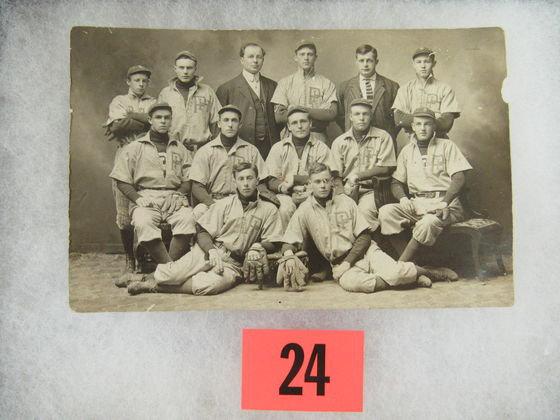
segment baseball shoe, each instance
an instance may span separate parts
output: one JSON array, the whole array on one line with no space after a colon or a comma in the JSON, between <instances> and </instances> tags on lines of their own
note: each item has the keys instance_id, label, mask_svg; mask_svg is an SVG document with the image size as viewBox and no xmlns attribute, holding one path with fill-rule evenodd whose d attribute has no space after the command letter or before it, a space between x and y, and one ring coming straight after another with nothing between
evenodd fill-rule
<instances>
[{"instance_id":1,"label":"baseball shoe","mask_svg":"<svg viewBox=\"0 0 560 420\"><path fill-rule=\"evenodd\" d=\"M429 278L424 275L420 275L417 279L417 287L420 287L431 288L432 284L432 282Z\"/></svg>"},{"instance_id":2,"label":"baseball shoe","mask_svg":"<svg viewBox=\"0 0 560 420\"><path fill-rule=\"evenodd\" d=\"M158 287L156 282L152 275L148 277L146 277L141 281L135 281L129 284L127 288L129 295L135 295L143 293L158 293Z\"/></svg>"},{"instance_id":3,"label":"baseball shoe","mask_svg":"<svg viewBox=\"0 0 560 420\"><path fill-rule=\"evenodd\" d=\"M313 282L322 282L329 278L329 277L332 278L332 275L331 270L327 269L311 274L310 279Z\"/></svg>"},{"instance_id":4,"label":"baseball shoe","mask_svg":"<svg viewBox=\"0 0 560 420\"><path fill-rule=\"evenodd\" d=\"M432 281L437 282L447 281L448 282L457 281L459 278L458 274L449 268L441 267L436 268L432 267L424 267L427 271L427 275Z\"/></svg>"},{"instance_id":5,"label":"baseball shoe","mask_svg":"<svg viewBox=\"0 0 560 420\"><path fill-rule=\"evenodd\" d=\"M145 276L145 274L138 274L130 272L124 272L119 278L114 281L115 286L121 288L126 287L131 283L137 281L142 281Z\"/></svg>"}]
</instances>

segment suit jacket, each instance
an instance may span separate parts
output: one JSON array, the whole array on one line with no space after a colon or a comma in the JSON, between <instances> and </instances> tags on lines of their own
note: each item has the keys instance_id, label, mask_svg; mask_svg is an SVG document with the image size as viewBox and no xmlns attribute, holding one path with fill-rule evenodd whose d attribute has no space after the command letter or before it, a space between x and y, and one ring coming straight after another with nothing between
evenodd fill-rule
<instances>
[{"instance_id":1,"label":"suit jacket","mask_svg":"<svg viewBox=\"0 0 560 420\"><path fill-rule=\"evenodd\" d=\"M216 94L220 102L223 106L230 104L237 106L242 111L242 125L239 132L239 137L255 145L255 131L256 113L250 90L251 88L242 73L236 77L217 88ZM280 140L280 132L275 120L274 113L274 105L270 102L277 85L275 81L265 77L261 73L260 77L261 89L261 99L266 103L267 123L270 133L271 145Z\"/></svg>"},{"instance_id":2,"label":"suit jacket","mask_svg":"<svg viewBox=\"0 0 560 420\"><path fill-rule=\"evenodd\" d=\"M398 131L396 128L393 116L392 106L396 97L399 86L396 82L377 74L374 90L372 125L388 132L395 141ZM353 100L362 97L358 75L346 81L341 83L338 90L338 98L339 102L337 123L344 132L351 128L350 118L350 105Z\"/></svg>"}]
</instances>

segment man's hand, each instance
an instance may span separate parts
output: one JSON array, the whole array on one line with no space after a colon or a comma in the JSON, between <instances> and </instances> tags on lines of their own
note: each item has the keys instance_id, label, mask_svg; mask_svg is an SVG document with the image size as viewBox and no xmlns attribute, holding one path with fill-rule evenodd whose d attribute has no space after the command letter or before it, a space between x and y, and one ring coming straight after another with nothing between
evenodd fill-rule
<instances>
[{"instance_id":1,"label":"man's hand","mask_svg":"<svg viewBox=\"0 0 560 420\"><path fill-rule=\"evenodd\" d=\"M153 205L153 201L150 199L146 197L140 197L136 200L136 204L140 207L152 207Z\"/></svg>"},{"instance_id":2,"label":"man's hand","mask_svg":"<svg viewBox=\"0 0 560 420\"><path fill-rule=\"evenodd\" d=\"M441 220L446 220L449 216L449 208L447 207L444 208L435 210L434 214Z\"/></svg>"},{"instance_id":3,"label":"man's hand","mask_svg":"<svg viewBox=\"0 0 560 420\"><path fill-rule=\"evenodd\" d=\"M307 268L296 255L289 255L281 258L278 263L278 269L276 281L278 285L283 285L285 290L299 292L304 290L305 284L305 280L308 272Z\"/></svg>"},{"instance_id":4,"label":"man's hand","mask_svg":"<svg viewBox=\"0 0 560 420\"><path fill-rule=\"evenodd\" d=\"M209 262L212 266L213 267L213 271L217 273L218 274L223 274L223 263L221 258L217 249L213 248L215 249L210 249L208 252L209 258Z\"/></svg>"},{"instance_id":5,"label":"man's hand","mask_svg":"<svg viewBox=\"0 0 560 420\"><path fill-rule=\"evenodd\" d=\"M346 261L345 261L340 264L332 267L332 272L334 280L338 281L343 274L351 268L350 263Z\"/></svg>"},{"instance_id":6,"label":"man's hand","mask_svg":"<svg viewBox=\"0 0 560 420\"><path fill-rule=\"evenodd\" d=\"M296 206L298 206L309 197L310 193L307 190L305 186L293 186L292 200Z\"/></svg>"},{"instance_id":7,"label":"man's hand","mask_svg":"<svg viewBox=\"0 0 560 420\"><path fill-rule=\"evenodd\" d=\"M413 214L416 214L414 205L411 200L407 197L402 197L399 202L401 206L404 210Z\"/></svg>"},{"instance_id":8,"label":"man's hand","mask_svg":"<svg viewBox=\"0 0 560 420\"><path fill-rule=\"evenodd\" d=\"M345 182L351 184L349 185L353 186L358 183L358 178L357 174L353 173L351 174L350 174L345 178Z\"/></svg>"}]
</instances>

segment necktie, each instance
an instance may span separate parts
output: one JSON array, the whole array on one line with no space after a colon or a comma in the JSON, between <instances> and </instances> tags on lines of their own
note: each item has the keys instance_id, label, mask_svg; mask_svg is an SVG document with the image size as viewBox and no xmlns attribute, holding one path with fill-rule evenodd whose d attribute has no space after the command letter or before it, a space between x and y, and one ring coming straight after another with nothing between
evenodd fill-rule
<instances>
[{"instance_id":1,"label":"necktie","mask_svg":"<svg viewBox=\"0 0 560 420\"><path fill-rule=\"evenodd\" d=\"M373 98L374 94L373 93L373 89L371 84L370 79L364 79L365 83L366 91L366 99L371 102L373 102Z\"/></svg>"}]
</instances>

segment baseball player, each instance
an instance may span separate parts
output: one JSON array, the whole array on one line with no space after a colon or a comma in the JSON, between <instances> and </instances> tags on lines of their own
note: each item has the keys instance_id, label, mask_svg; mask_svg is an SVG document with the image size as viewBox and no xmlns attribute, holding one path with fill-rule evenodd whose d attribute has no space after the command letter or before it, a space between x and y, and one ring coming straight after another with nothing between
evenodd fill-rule
<instances>
[{"instance_id":1,"label":"baseball player","mask_svg":"<svg viewBox=\"0 0 560 420\"><path fill-rule=\"evenodd\" d=\"M365 99L372 105L372 125L388 132L391 136L395 146L397 133L392 106L396 97L399 85L395 82L377 73L376 69L379 61L377 49L367 43L358 47L355 52L358 75L340 84L338 91L338 124L343 131L349 130L352 125L350 118L351 105L355 99Z\"/></svg>"},{"instance_id":2,"label":"baseball player","mask_svg":"<svg viewBox=\"0 0 560 420\"><path fill-rule=\"evenodd\" d=\"M326 164L330 170L335 172L340 186L343 186L338 177L338 169L329 147L319 139L316 133L311 132L311 122L308 110L302 107L293 107L288 110L287 117L287 127L289 135L273 146L266 161L266 167L269 175L268 186L271 191L275 192L280 203L279 211L283 226L286 227L297 206L307 198L309 194L306 187L308 180L308 169L314 162L321 162Z\"/></svg>"},{"instance_id":3,"label":"baseball player","mask_svg":"<svg viewBox=\"0 0 560 420\"><path fill-rule=\"evenodd\" d=\"M332 196L332 179L329 168L321 163L315 163L309 170L309 185L313 193L295 212L283 236L282 253L284 257L293 255L296 245L302 244L306 237L311 238L324 258L330 262L333 278L347 291L369 293L391 287L409 284L415 284L421 287L431 287L431 281L445 281L457 275L450 270L442 268L430 269L419 267L410 262L396 261L383 252L371 238L368 225L352 199L343 194ZM297 271L297 260L293 258L285 263L284 271L290 274L291 264Z\"/></svg>"},{"instance_id":4,"label":"baseball player","mask_svg":"<svg viewBox=\"0 0 560 420\"><path fill-rule=\"evenodd\" d=\"M148 116L147 111L157 100L145 93L149 84L151 73L149 69L141 65L136 65L128 68L127 75L128 94L118 95L110 102L108 119L104 125L109 140L114 140L118 143L115 158L115 163L119 158L123 147L149 130ZM135 271L135 261L133 245L134 234L129 213L130 201L120 191L113 179L112 188L116 206L116 224L120 231L121 240L125 251L126 261L125 270L131 272Z\"/></svg>"},{"instance_id":5,"label":"baseball player","mask_svg":"<svg viewBox=\"0 0 560 420\"><path fill-rule=\"evenodd\" d=\"M430 48L420 48L413 53L412 64L416 73L416 78L402 86L398 91L393 105L395 122L398 128L404 128L407 133L412 133L412 114L415 109L423 107L429 108L436 114L436 133L439 138L447 138L447 133L451 130L454 120L460 116L460 109L453 89L446 84L435 78L433 74L433 69L436 64L435 54Z\"/></svg>"},{"instance_id":6,"label":"baseball player","mask_svg":"<svg viewBox=\"0 0 560 420\"><path fill-rule=\"evenodd\" d=\"M233 167L233 171L237 192L214 203L209 209L197 222L197 242L191 251L177 261L157 266L155 273L145 276L131 274L123 284L128 283L129 294L152 292L185 293L197 295L208 295L221 293L235 286L238 281L243 278L242 266L244 259L255 261L263 257L266 263L266 252L274 252L279 248L282 232L277 209L273 204L261 200L257 191L259 177L257 167L249 162L240 162Z\"/></svg>"},{"instance_id":7,"label":"baseball player","mask_svg":"<svg viewBox=\"0 0 560 420\"><path fill-rule=\"evenodd\" d=\"M169 81L169 85L160 92L158 101L169 103L173 110L173 117L170 135L179 139L188 150L191 161L197 149L209 141L215 132L220 104L219 100L211 87L202 83L203 77L196 74L198 61L197 57L189 51L181 51L176 55L174 68L175 76Z\"/></svg>"},{"instance_id":8,"label":"baseball player","mask_svg":"<svg viewBox=\"0 0 560 420\"><path fill-rule=\"evenodd\" d=\"M196 219L201 215L217 200L236 193L236 183L231 170L236 163L245 162L253 163L258 169L260 180L263 184L268 176L264 161L256 147L237 136L242 115L240 109L233 105L226 105L218 111L219 118L218 125L220 134L210 142L198 150L192 162L189 178L192 182L192 191L194 199L198 203L194 210ZM259 187L261 192L265 185Z\"/></svg>"},{"instance_id":9,"label":"baseball player","mask_svg":"<svg viewBox=\"0 0 560 420\"><path fill-rule=\"evenodd\" d=\"M256 146L264 160L268 156L271 146L280 139L279 127L276 123L274 115L274 105L270 102L277 85L275 81L263 76L260 72L264 62L265 52L261 45L251 42L243 45L240 50L240 61L243 68L241 74L217 88L216 94L221 104L232 104L238 107L244 115L239 134L243 139Z\"/></svg>"},{"instance_id":10,"label":"baseball player","mask_svg":"<svg viewBox=\"0 0 560 420\"><path fill-rule=\"evenodd\" d=\"M378 215L378 206L376 200L379 201L376 191L380 179L388 179L396 166L396 156L391 136L385 131L372 125L372 106L369 100L359 98L354 100L349 107L351 126L349 130L334 140L331 149L345 183L345 193L350 196L357 197L358 208L370 227L371 232L375 232L379 226Z\"/></svg>"},{"instance_id":11,"label":"baseball player","mask_svg":"<svg viewBox=\"0 0 560 420\"><path fill-rule=\"evenodd\" d=\"M382 235L391 235L400 233L408 226L413 225L412 237L400 257L400 261L410 261L421 246L432 246L445 226L464 220L465 215L459 196L465 182L465 172L472 168L457 146L451 140L438 138L435 133L436 123L436 115L430 108L417 108L413 114L412 128L414 132L408 144L403 147L397 160L397 167L392 176L393 180L391 187L393 194L399 203L385 205L378 211Z\"/></svg>"},{"instance_id":12,"label":"baseball player","mask_svg":"<svg viewBox=\"0 0 560 420\"><path fill-rule=\"evenodd\" d=\"M337 113L337 107L336 88L333 82L323 76L316 74L314 65L317 58L317 49L314 43L307 41L302 41L296 46L294 59L298 66L298 70L293 74L280 80L271 100L275 105L275 118L278 123L287 124L287 113L290 106L303 106L308 110L312 120L311 131L317 134L323 142L328 143L326 132L329 122L335 120Z\"/></svg>"},{"instance_id":13,"label":"baseball player","mask_svg":"<svg viewBox=\"0 0 560 420\"><path fill-rule=\"evenodd\" d=\"M148 121L151 127L149 132L123 149L110 175L116 182L119 189L132 203L130 211L132 222L138 237L138 242L145 245L155 262L163 263L178 259L185 253L191 236L195 233L194 219L185 194L187 190L187 167L189 160L186 148L176 139L171 139L168 132L171 125L172 113L171 105L165 103L155 103L148 112ZM158 224L165 221L171 225L173 236L168 253L161 239L161 233Z\"/></svg>"}]
</instances>

